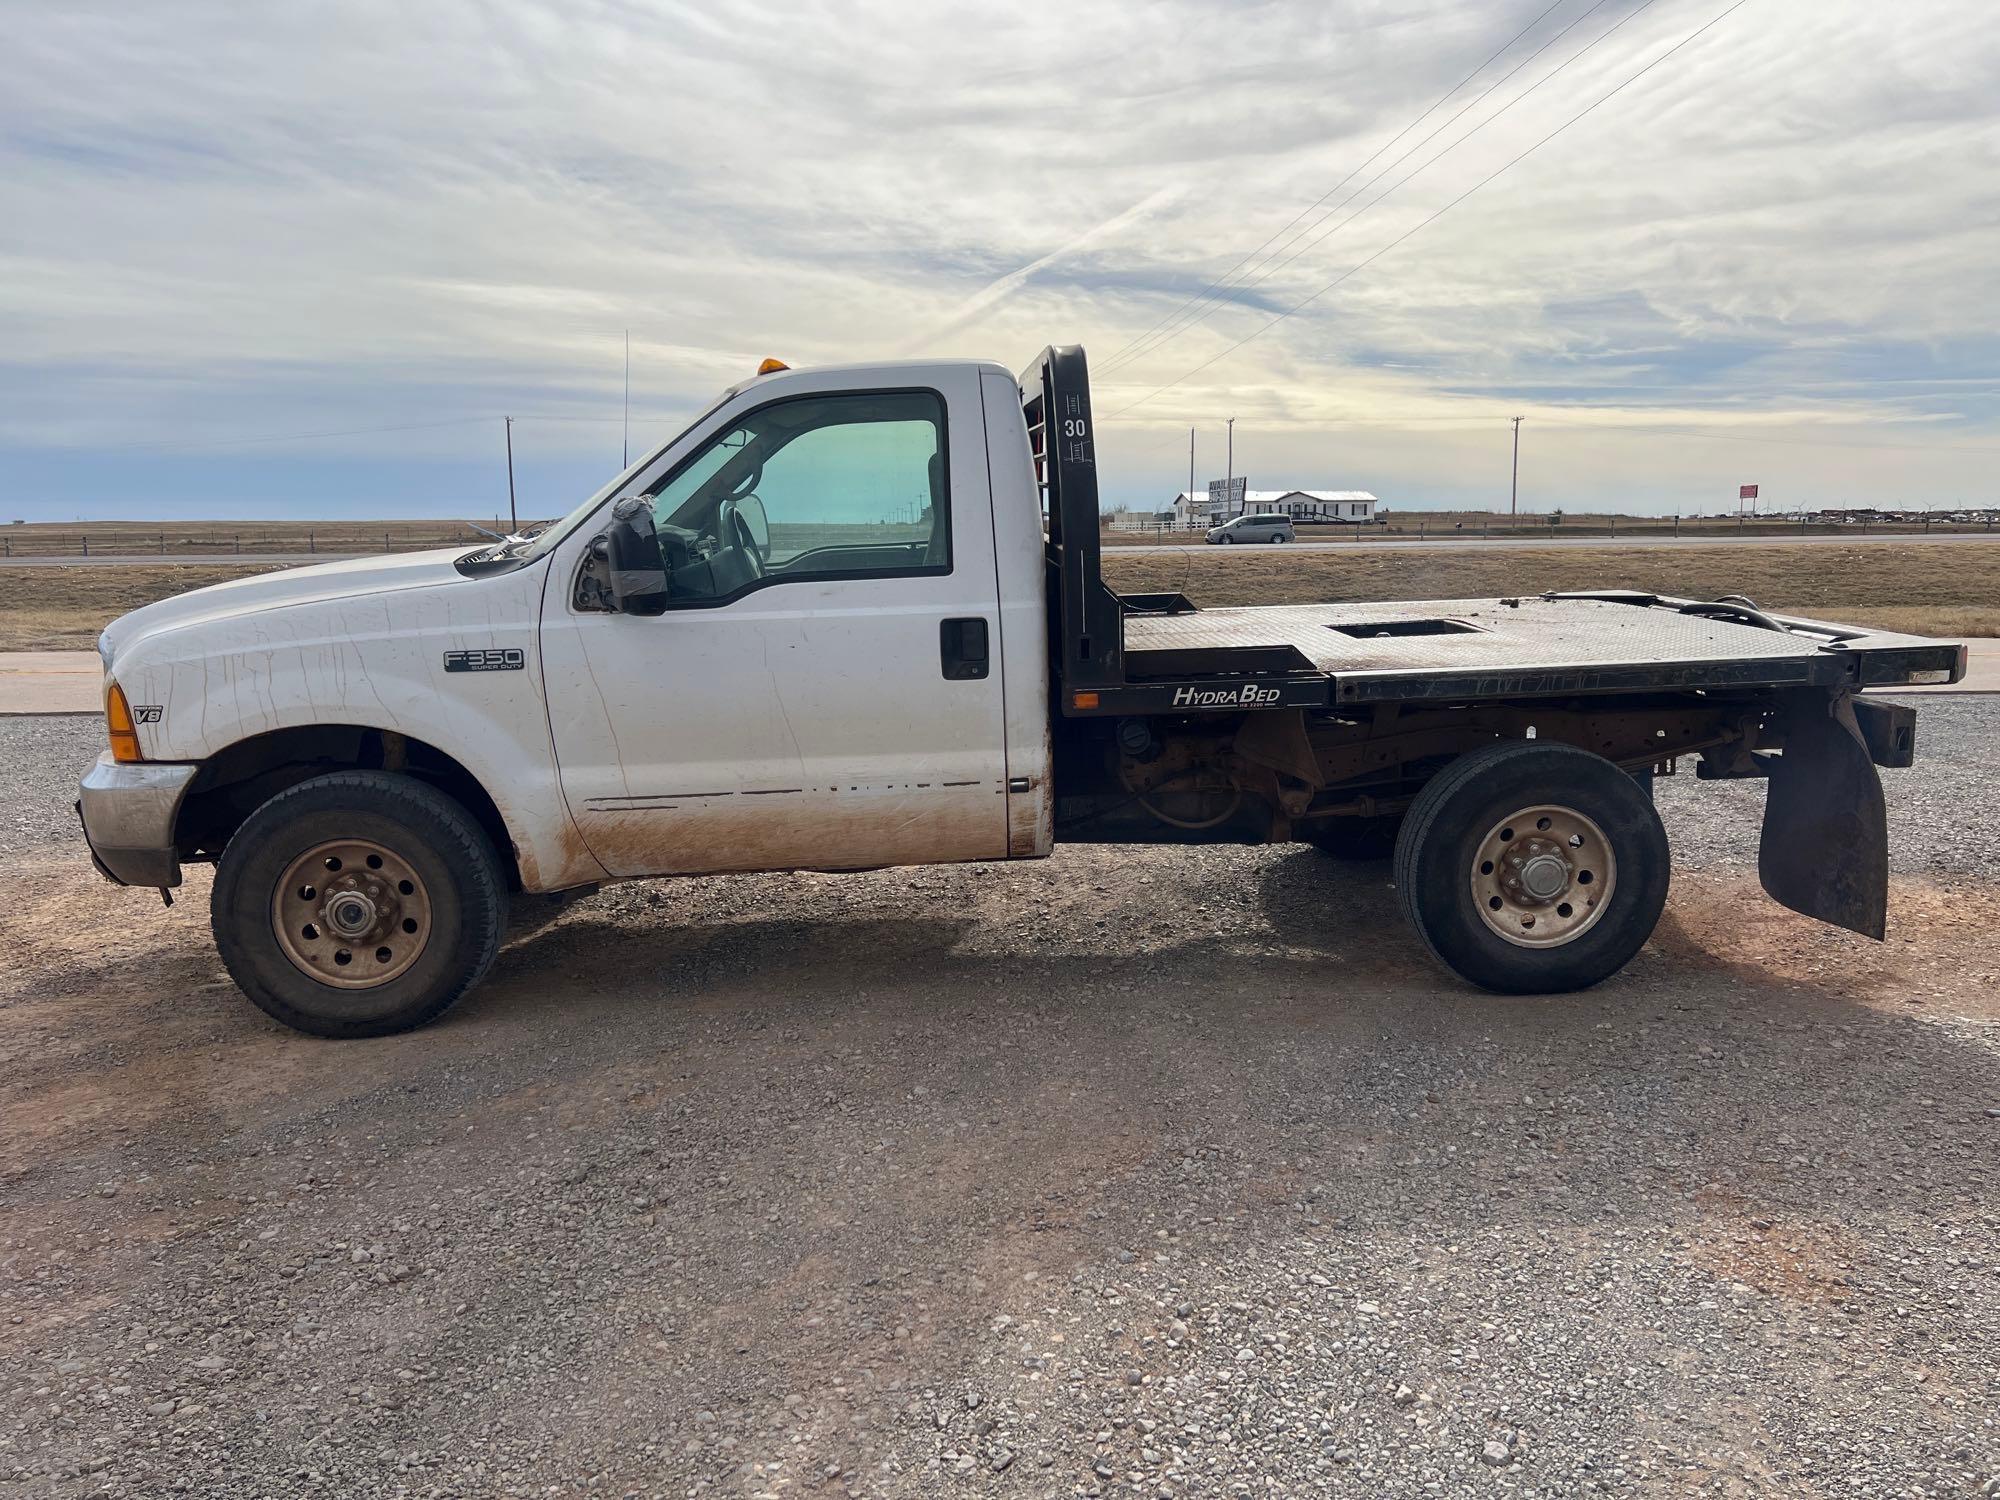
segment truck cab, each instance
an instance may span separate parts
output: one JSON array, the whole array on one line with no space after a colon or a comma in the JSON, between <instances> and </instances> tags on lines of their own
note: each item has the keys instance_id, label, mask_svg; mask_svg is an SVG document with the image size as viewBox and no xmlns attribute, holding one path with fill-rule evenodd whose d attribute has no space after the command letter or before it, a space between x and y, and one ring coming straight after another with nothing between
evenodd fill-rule
<instances>
[{"instance_id":1,"label":"truck cab","mask_svg":"<svg viewBox=\"0 0 2000 1500\"><path fill-rule=\"evenodd\" d=\"M1687 601L1629 594L1201 611L1179 595L1118 595L1101 578L1094 437L1083 351L1051 347L1022 375L970 360L761 370L552 526L486 547L343 561L198 590L127 614L102 635L110 746L82 782L79 805L94 860L110 880L171 890L189 861L216 861L211 920L225 965L251 1000L288 1025L326 1036L367 1036L426 1023L479 979L495 957L511 900L631 877L797 869L830 870L1046 856L1058 841L1307 841L1335 854L1395 850L1398 884L1425 945L1454 973L1495 990L1575 989L1617 970L1650 932L1666 896L1668 851L1643 785L1687 756L1707 775L1772 777L1765 885L1790 906L1880 936L1887 847L1874 764L1909 764L1912 716L1853 696L1858 688L1962 674L1962 647L1762 614L1746 601Z\"/></svg>"}]
</instances>

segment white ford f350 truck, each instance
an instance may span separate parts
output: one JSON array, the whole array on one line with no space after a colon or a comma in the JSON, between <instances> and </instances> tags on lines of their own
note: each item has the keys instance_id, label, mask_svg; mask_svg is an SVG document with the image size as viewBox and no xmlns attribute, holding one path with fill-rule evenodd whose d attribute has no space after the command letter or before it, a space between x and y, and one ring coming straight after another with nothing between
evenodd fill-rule
<instances>
[{"instance_id":1,"label":"white ford f350 truck","mask_svg":"<svg viewBox=\"0 0 2000 1500\"><path fill-rule=\"evenodd\" d=\"M683 433L540 534L479 548L343 561L200 589L126 614L102 634L110 747L81 783L80 812L97 867L114 882L171 889L188 861L216 861L210 919L223 962L248 997L283 1023L329 1037L380 1035L433 1020L484 974L497 953L511 897L664 874L870 867L1047 856L1056 842L1308 841L1337 856L1392 854L1400 900L1427 951L1466 981L1501 992L1570 991L1618 971L1652 933L1668 891L1669 853L1651 781L1690 760L1703 778L1768 778L1760 873L1771 896L1800 911L1880 938L1886 909L1887 831L1877 767L1912 763L1913 711L1857 696L1866 687L1958 679L1963 646L1765 613L1743 598L1695 601L1624 592L1472 600L1204 609L1176 594L1118 595L1103 582L1087 365L1074 347L1047 350L1021 377L978 361L771 370L725 393Z\"/></svg>"}]
</instances>

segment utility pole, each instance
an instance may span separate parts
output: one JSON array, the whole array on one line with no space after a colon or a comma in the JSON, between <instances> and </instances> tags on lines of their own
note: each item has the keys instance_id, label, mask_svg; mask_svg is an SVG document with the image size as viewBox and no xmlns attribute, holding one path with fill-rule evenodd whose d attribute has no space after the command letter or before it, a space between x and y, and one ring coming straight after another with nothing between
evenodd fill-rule
<instances>
[{"instance_id":1,"label":"utility pole","mask_svg":"<svg viewBox=\"0 0 2000 1500\"><path fill-rule=\"evenodd\" d=\"M1523 419L1520 415L1512 418L1513 426L1513 454L1512 481L1510 491L1510 516L1518 515L1518 466L1520 425Z\"/></svg>"},{"instance_id":2,"label":"utility pole","mask_svg":"<svg viewBox=\"0 0 2000 1500\"><path fill-rule=\"evenodd\" d=\"M629 403L630 381L630 347L629 328L624 334L625 344L623 429L624 435L621 456L621 467L629 467Z\"/></svg>"},{"instance_id":3,"label":"utility pole","mask_svg":"<svg viewBox=\"0 0 2000 1500\"><path fill-rule=\"evenodd\" d=\"M1233 425L1235 418L1232 416L1227 419L1225 499L1225 507L1234 494L1233 481ZM1243 513L1240 505L1238 515Z\"/></svg>"},{"instance_id":4,"label":"utility pole","mask_svg":"<svg viewBox=\"0 0 2000 1500\"><path fill-rule=\"evenodd\" d=\"M1192 424L1190 430L1188 487L1187 492L1188 518L1192 520L1196 508L1195 487L1196 462L1195 457L1196 429Z\"/></svg>"},{"instance_id":5,"label":"utility pole","mask_svg":"<svg viewBox=\"0 0 2000 1500\"><path fill-rule=\"evenodd\" d=\"M516 505L514 472L511 448L511 415L503 419L505 426L507 464L510 510L510 535L518 533L519 529Z\"/></svg>"}]
</instances>

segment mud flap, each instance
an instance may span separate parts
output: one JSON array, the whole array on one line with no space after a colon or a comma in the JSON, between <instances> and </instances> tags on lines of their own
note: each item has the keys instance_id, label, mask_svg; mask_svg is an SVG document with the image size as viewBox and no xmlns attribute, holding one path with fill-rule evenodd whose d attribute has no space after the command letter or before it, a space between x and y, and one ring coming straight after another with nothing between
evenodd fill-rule
<instances>
[{"instance_id":1,"label":"mud flap","mask_svg":"<svg viewBox=\"0 0 2000 1500\"><path fill-rule=\"evenodd\" d=\"M1848 695L1801 692L1789 695L1775 723L1785 746L1781 755L1759 758L1768 769L1768 787L1759 858L1759 875L1764 890L1780 905L1880 941L1885 936L1888 869L1886 815L1881 783Z\"/></svg>"}]
</instances>

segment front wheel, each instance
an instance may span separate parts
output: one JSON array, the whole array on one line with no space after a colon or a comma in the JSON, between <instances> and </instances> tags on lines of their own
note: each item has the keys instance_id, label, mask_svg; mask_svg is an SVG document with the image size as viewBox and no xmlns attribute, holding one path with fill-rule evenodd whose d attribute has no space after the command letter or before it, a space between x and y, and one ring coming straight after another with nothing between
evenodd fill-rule
<instances>
[{"instance_id":1,"label":"front wheel","mask_svg":"<svg viewBox=\"0 0 2000 1500\"><path fill-rule=\"evenodd\" d=\"M244 821L223 850L211 898L211 926L223 964L246 996L275 1019L308 1034L341 1038L378 1036L419 1027L436 1018L483 976L498 951L508 907L504 875L490 839L459 803L421 781L384 771L343 771L308 779L273 796Z\"/></svg>"},{"instance_id":2,"label":"front wheel","mask_svg":"<svg viewBox=\"0 0 2000 1500\"><path fill-rule=\"evenodd\" d=\"M1574 747L1537 741L1507 741L1461 756L1428 782L1409 810L1397 841L1393 876L1406 912L1434 958L1459 976L1489 990L1506 993L1555 993L1587 988L1621 969L1649 939L1664 908L1671 872L1666 830L1646 793L1612 762Z\"/></svg>"}]
</instances>

